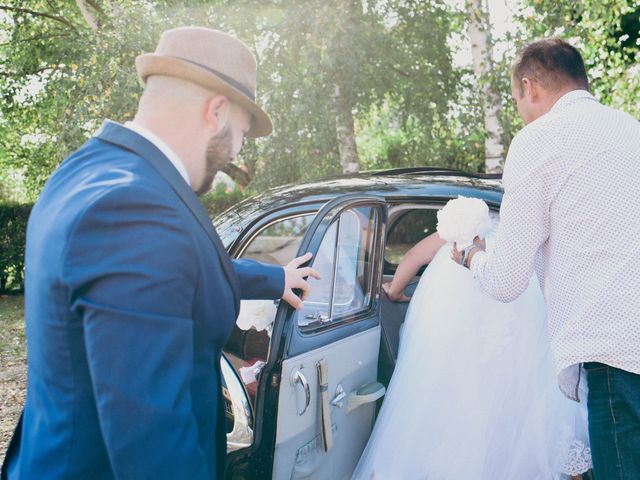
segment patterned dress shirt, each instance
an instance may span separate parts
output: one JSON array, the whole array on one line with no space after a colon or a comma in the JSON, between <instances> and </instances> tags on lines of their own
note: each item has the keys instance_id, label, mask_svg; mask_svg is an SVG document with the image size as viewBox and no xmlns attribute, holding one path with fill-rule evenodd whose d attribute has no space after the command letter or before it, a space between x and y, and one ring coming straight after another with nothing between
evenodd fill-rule
<instances>
[{"instance_id":1,"label":"patterned dress shirt","mask_svg":"<svg viewBox=\"0 0 640 480\"><path fill-rule=\"evenodd\" d=\"M479 252L472 258L471 271L483 290L492 297L504 302L512 301L525 290L534 271L538 275L547 306L549 332L556 360L560 386L566 395L577 400L581 362L599 362L640 375L640 123L629 115L602 105L586 90L574 90L561 97L549 112L528 125L513 139L504 168L503 181L504 193L494 252Z\"/></svg>"}]
</instances>

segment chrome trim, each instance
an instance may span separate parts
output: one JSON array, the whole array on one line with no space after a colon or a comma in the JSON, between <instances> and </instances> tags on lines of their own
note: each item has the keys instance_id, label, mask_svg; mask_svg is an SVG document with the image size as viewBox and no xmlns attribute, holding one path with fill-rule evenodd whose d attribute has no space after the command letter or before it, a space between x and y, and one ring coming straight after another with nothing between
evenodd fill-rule
<instances>
[{"instance_id":1,"label":"chrome trim","mask_svg":"<svg viewBox=\"0 0 640 480\"><path fill-rule=\"evenodd\" d=\"M254 433L251 427L251 409L244 389L237 375L226 358L222 355L220 363L222 372L231 401L234 421L233 430L227 434L227 453L251 446L254 438Z\"/></svg>"},{"instance_id":2,"label":"chrome trim","mask_svg":"<svg viewBox=\"0 0 640 480\"><path fill-rule=\"evenodd\" d=\"M300 383L304 389L305 395L305 405L301 411L297 411L298 416L302 416L306 411L310 404L310 399L311 397L310 392L310 388L308 382L305 377L300 370L295 370L292 374L291 382L294 388L296 384Z\"/></svg>"},{"instance_id":3,"label":"chrome trim","mask_svg":"<svg viewBox=\"0 0 640 480\"><path fill-rule=\"evenodd\" d=\"M344 399L345 399L347 395L342 385L338 384L335 394L334 398L332 399L330 403L331 405L339 408L343 408L344 404Z\"/></svg>"}]
</instances>

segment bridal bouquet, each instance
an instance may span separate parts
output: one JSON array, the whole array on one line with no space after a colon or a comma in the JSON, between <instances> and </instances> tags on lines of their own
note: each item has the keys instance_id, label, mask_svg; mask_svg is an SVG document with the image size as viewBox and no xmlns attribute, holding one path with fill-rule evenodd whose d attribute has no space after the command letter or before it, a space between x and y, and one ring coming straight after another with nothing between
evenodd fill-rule
<instances>
[{"instance_id":1,"label":"bridal bouquet","mask_svg":"<svg viewBox=\"0 0 640 480\"><path fill-rule=\"evenodd\" d=\"M477 236L483 239L492 226L492 221L489 215L489 209L486 203L480 199L460 196L456 199L450 200L442 209L437 212L437 231L442 239L450 243L456 242L458 250L461 250L473 243L473 239Z\"/></svg>"}]
</instances>

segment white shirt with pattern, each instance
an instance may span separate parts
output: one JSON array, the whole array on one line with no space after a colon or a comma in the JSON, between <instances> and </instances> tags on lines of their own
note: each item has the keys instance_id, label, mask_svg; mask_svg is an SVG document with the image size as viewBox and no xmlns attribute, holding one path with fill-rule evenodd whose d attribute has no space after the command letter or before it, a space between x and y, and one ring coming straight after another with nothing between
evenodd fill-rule
<instances>
[{"instance_id":1,"label":"white shirt with pattern","mask_svg":"<svg viewBox=\"0 0 640 480\"><path fill-rule=\"evenodd\" d=\"M526 289L533 271L537 272L547 305L549 329L562 391L574 400L578 398L577 381L581 362L599 362L640 375L640 123L629 115L602 105L587 91L575 90L561 97L550 111L522 129L512 141L504 168L503 181L504 192L494 253L479 252L473 257L471 268L473 275L487 294L504 302L512 301Z\"/></svg>"}]
</instances>

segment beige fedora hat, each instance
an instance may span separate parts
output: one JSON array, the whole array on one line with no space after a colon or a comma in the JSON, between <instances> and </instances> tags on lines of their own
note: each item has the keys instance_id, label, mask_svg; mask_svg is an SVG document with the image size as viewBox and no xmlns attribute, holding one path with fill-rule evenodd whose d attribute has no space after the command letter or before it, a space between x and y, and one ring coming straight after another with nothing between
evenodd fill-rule
<instances>
[{"instance_id":1,"label":"beige fedora hat","mask_svg":"<svg viewBox=\"0 0 640 480\"><path fill-rule=\"evenodd\" d=\"M198 27L183 27L164 31L154 53L141 55L136 58L136 65L139 76L144 83L149 76L156 75L172 76L190 81L224 95L251 113L253 120L247 137L259 137L269 135L272 131L272 123L268 115L255 103L256 81L256 61L250 50L243 42L232 36L220 31Z\"/></svg>"}]
</instances>

